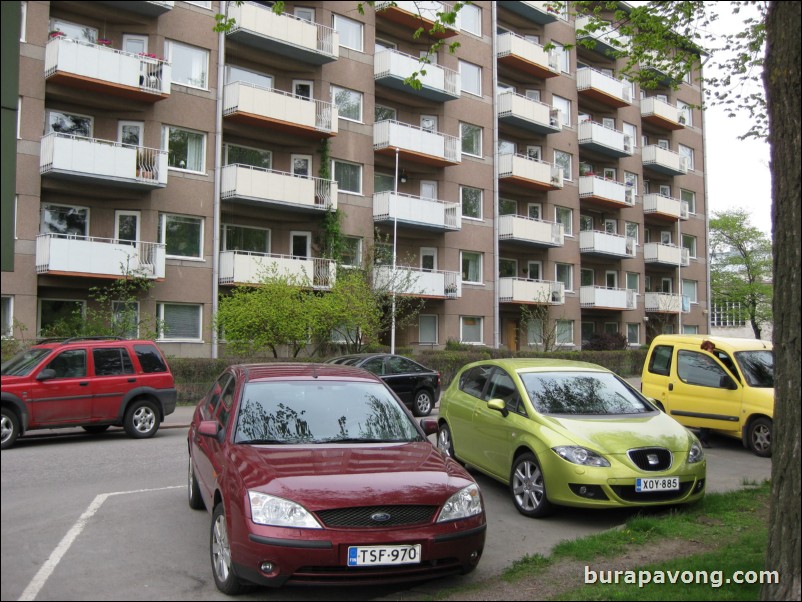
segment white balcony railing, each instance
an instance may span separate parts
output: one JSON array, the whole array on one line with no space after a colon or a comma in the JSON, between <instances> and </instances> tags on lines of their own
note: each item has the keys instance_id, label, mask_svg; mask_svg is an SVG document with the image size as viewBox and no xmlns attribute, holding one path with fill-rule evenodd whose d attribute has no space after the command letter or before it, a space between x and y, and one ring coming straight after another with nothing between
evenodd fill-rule
<instances>
[{"instance_id":1,"label":"white balcony railing","mask_svg":"<svg viewBox=\"0 0 802 602\"><path fill-rule=\"evenodd\" d=\"M608 22L600 22L598 18L587 16L578 16L575 21L575 28L578 40L592 40L594 43L594 50L608 58L614 57L616 53L622 52L626 52L630 42L630 38L616 30L612 23ZM588 31L593 28L595 31Z\"/></svg>"},{"instance_id":2,"label":"white balcony railing","mask_svg":"<svg viewBox=\"0 0 802 602\"><path fill-rule=\"evenodd\" d=\"M588 67L584 67L577 70L577 90L580 92L586 92L602 102L617 107L621 107L631 104L632 100L631 84L615 78L595 69Z\"/></svg>"},{"instance_id":3,"label":"white balcony railing","mask_svg":"<svg viewBox=\"0 0 802 602\"><path fill-rule=\"evenodd\" d=\"M167 183L167 152L162 150L135 146L112 141L96 139L61 133L51 133L42 138L40 148L40 174L45 175L52 175L84 178L88 180L103 181L113 185L152 188L164 187Z\"/></svg>"},{"instance_id":4,"label":"white balcony railing","mask_svg":"<svg viewBox=\"0 0 802 602\"><path fill-rule=\"evenodd\" d=\"M497 36L497 57L501 62L505 62L518 69L531 72L540 77L552 77L560 75L560 70L557 52L545 50L543 46L512 32L506 32Z\"/></svg>"},{"instance_id":5,"label":"white balcony railing","mask_svg":"<svg viewBox=\"0 0 802 602\"><path fill-rule=\"evenodd\" d=\"M421 65L419 57L415 57L392 49L387 49L374 54L374 78L378 81L399 90L437 100L447 100L456 99L461 96L460 75L457 71L434 64ZM406 79L416 72L422 88L417 89L405 83Z\"/></svg>"},{"instance_id":6,"label":"white balcony railing","mask_svg":"<svg viewBox=\"0 0 802 602\"><path fill-rule=\"evenodd\" d=\"M598 123L587 120L580 123L578 130L578 143L592 150L616 157L620 158L633 155L633 141L630 135Z\"/></svg>"},{"instance_id":7,"label":"white balcony railing","mask_svg":"<svg viewBox=\"0 0 802 602\"><path fill-rule=\"evenodd\" d=\"M521 185L544 189L557 189L563 187L563 171L561 167L522 155L510 153L505 153L498 155L499 179L511 178Z\"/></svg>"},{"instance_id":8,"label":"white balcony railing","mask_svg":"<svg viewBox=\"0 0 802 602\"><path fill-rule=\"evenodd\" d=\"M459 273L451 271L429 270L404 266L396 266L394 277L392 266L384 265L374 266L373 275L374 286L392 293L394 287L397 294L426 297L439 297L449 299L461 297L461 279Z\"/></svg>"},{"instance_id":9,"label":"white balcony railing","mask_svg":"<svg viewBox=\"0 0 802 602\"><path fill-rule=\"evenodd\" d=\"M84 236L66 235L49 233L38 235L36 239L36 269L39 274L60 274L116 278L129 275L153 279L160 279L165 277L165 245L161 243L134 241Z\"/></svg>"},{"instance_id":10,"label":"white balcony railing","mask_svg":"<svg viewBox=\"0 0 802 602\"><path fill-rule=\"evenodd\" d=\"M391 120L386 120L375 123L373 131L374 135L374 150L398 148L404 152L420 157L424 162L427 158L446 163L459 163L461 159L461 146L458 138L437 132L432 132L419 127Z\"/></svg>"},{"instance_id":11,"label":"white balcony railing","mask_svg":"<svg viewBox=\"0 0 802 602\"><path fill-rule=\"evenodd\" d=\"M644 194L643 200L644 210L644 214L650 214L664 216L675 219L688 219L689 209L688 202L678 199L654 193Z\"/></svg>"},{"instance_id":12,"label":"white balcony railing","mask_svg":"<svg viewBox=\"0 0 802 602\"><path fill-rule=\"evenodd\" d=\"M684 127L684 117L679 109L675 106L656 97L649 97L641 99L641 117L646 121L672 129L680 129Z\"/></svg>"},{"instance_id":13,"label":"white balcony railing","mask_svg":"<svg viewBox=\"0 0 802 602\"><path fill-rule=\"evenodd\" d=\"M547 24L556 21L559 17L559 13L553 2L547 1L499 1L498 5L527 19L536 23L543 24Z\"/></svg>"},{"instance_id":14,"label":"white balcony railing","mask_svg":"<svg viewBox=\"0 0 802 602\"><path fill-rule=\"evenodd\" d=\"M563 224L556 222L550 222L517 215L500 215L498 224L499 240L511 240L535 244L535 245L553 247L564 246L564 235Z\"/></svg>"},{"instance_id":15,"label":"white balcony railing","mask_svg":"<svg viewBox=\"0 0 802 602\"><path fill-rule=\"evenodd\" d=\"M564 304L565 300L564 282L544 281L520 278L502 277L499 281L499 302L505 302L539 304L559 305Z\"/></svg>"},{"instance_id":16,"label":"white balcony railing","mask_svg":"<svg viewBox=\"0 0 802 602\"><path fill-rule=\"evenodd\" d=\"M650 168L655 171L669 175L683 175L687 173L688 169L688 162L686 157L681 156L677 153L656 145L649 145L642 148L642 161L644 166Z\"/></svg>"},{"instance_id":17,"label":"white balcony railing","mask_svg":"<svg viewBox=\"0 0 802 602\"><path fill-rule=\"evenodd\" d=\"M457 231L461 229L461 206L457 203L447 202L435 199L430 199L389 191L385 191L373 194L373 213L375 222L396 220L400 223L438 230Z\"/></svg>"},{"instance_id":18,"label":"white balcony railing","mask_svg":"<svg viewBox=\"0 0 802 602\"><path fill-rule=\"evenodd\" d=\"M115 87L142 92L145 100L151 95L154 101L171 93L171 64L165 60L140 54L133 53L62 36L51 39L47 44L45 52L45 78L65 75L74 76L83 80L92 80L109 84L109 93L124 93L122 89L114 91Z\"/></svg>"},{"instance_id":19,"label":"white balcony railing","mask_svg":"<svg viewBox=\"0 0 802 602\"><path fill-rule=\"evenodd\" d=\"M649 312L680 313L682 306L682 295L678 294L657 292L647 292L645 295L645 311Z\"/></svg>"},{"instance_id":20,"label":"white balcony railing","mask_svg":"<svg viewBox=\"0 0 802 602\"><path fill-rule=\"evenodd\" d=\"M260 282L269 275L287 276L295 279L300 286L321 290L328 290L334 285L336 270L335 264L332 260L320 258L303 258L287 255L270 254L239 251L221 251L219 255L219 284L223 285L246 284L255 284Z\"/></svg>"},{"instance_id":21,"label":"white balcony railing","mask_svg":"<svg viewBox=\"0 0 802 602\"><path fill-rule=\"evenodd\" d=\"M664 265L669 266L688 266L690 262L690 253L688 249L671 244L659 243L646 243L644 246L644 262Z\"/></svg>"},{"instance_id":22,"label":"white balcony railing","mask_svg":"<svg viewBox=\"0 0 802 602\"><path fill-rule=\"evenodd\" d=\"M611 288L596 286L582 286L580 289L580 306L583 308L598 308L624 310L632 310L636 308L636 296L635 291L627 289Z\"/></svg>"},{"instance_id":23,"label":"white balcony railing","mask_svg":"<svg viewBox=\"0 0 802 602\"><path fill-rule=\"evenodd\" d=\"M332 103L314 99L309 99L279 90L265 88L254 84L238 81L226 85L224 91L224 103L223 112L224 116L242 114L284 124L291 124L301 129L332 135L336 135L338 131L338 110Z\"/></svg>"},{"instance_id":24,"label":"white balcony railing","mask_svg":"<svg viewBox=\"0 0 802 602\"><path fill-rule=\"evenodd\" d=\"M630 206L634 206L635 200L634 191L624 183L602 177L589 175L579 177L579 198L590 198L612 203Z\"/></svg>"},{"instance_id":25,"label":"white balcony railing","mask_svg":"<svg viewBox=\"0 0 802 602\"><path fill-rule=\"evenodd\" d=\"M296 176L290 173L239 164L232 164L222 167L221 190L221 198L225 200L237 199L267 203L277 203L292 207L325 211L337 209L338 200L338 187L336 181L303 176Z\"/></svg>"},{"instance_id":26,"label":"white balcony railing","mask_svg":"<svg viewBox=\"0 0 802 602\"><path fill-rule=\"evenodd\" d=\"M512 124L534 132L547 134L562 131L562 125L561 110L511 91L505 91L497 95L499 120L508 121Z\"/></svg>"},{"instance_id":27,"label":"white balcony railing","mask_svg":"<svg viewBox=\"0 0 802 602\"><path fill-rule=\"evenodd\" d=\"M632 237L600 231L581 231L579 239L580 253L603 255L623 258L634 257L636 253L636 240Z\"/></svg>"}]
</instances>

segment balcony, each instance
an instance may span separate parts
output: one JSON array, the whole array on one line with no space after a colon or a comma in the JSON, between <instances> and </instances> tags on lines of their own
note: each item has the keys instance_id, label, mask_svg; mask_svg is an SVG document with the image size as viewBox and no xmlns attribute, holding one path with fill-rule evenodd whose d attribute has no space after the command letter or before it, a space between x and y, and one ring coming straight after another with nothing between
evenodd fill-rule
<instances>
[{"instance_id":1,"label":"balcony","mask_svg":"<svg viewBox=\"0 0 802 602\"><path fill-rule=\"evenodd\" d=\"M543 25L554 22L558 19L558 14L554 8L549 5L552 3L540 1L499 1L498 5L532 22Z\"/></svg>"},{"instance_id":2,"label":"balcony","mask_svg":"<svg viewBox=\"0 0 802 602\"><path fill-rule=\"evenodd\" d=\"M644 261L645 263L674 268L688 266L690 262L689 249L671 244L659 243L646 243L644 246Z\"/></svg>"},{"instance_id":3,"label":"balcony","mask_svg":"<svg viewBox=\"0 0 802 602\"><path fill-rule=\"evenodd\" d=\"M334 284L336 270L334 261L321 258L303 258L286 255L255 253L240 251L221 251L219 255L219 284L223 286L236 285L258 284L268 275L286 276L294 278L304 286L318 290L330 290Z\"/></svg>"},{"instance_id":4,"label":"balcony","mask_svg":"<svg viewBox=\"0 0 802 602\"><path fill-rule=\"evenodd\" d=\"M547 191L561 189L563 185L563 171L561 167L522 155L509 153L505 153L498 156L499 172L499 180L504 183L512 184L531 189Z\"/></svg>"},{"instance_id":5,"label":"balcony","mask_svg":"<svg viewBox=\"0 0 802 602\"><path fill-rule=\"evenodd\" d=\"M393 284L395 284L397 294L438 299L458 299L461 295L461 277L460 272L432 270L402 266L396 266L396 277L393 279L393 267L386 265L376 265L373 271L373 277L374 287L382 289L389 292L393 292Z\"/></svg>"},{"instance_id":6,"label":"balcony","mask_svg":"<svg viewBox=\"0 0 802 602\"><path fill-rule=\"evenodd\" d=\"M419 127L390 120L376 122L373 129L374 137L374 152L394 157L397 148L401 159L441 167L459 164L461 160L461 151L460 140L455 137L423 129Z\"/></svg>"},{"instance_id":7,"label":"balcony","mask_svg":"<svg viewBox=\"0 0 802 602\"><path fill-rule=\"evenodd\" d=\"M624 183L594 175L579 176L579 196L581 200L591 202L596 205L615 209L634 206L635 202L635 195L633 187L628 186Z\"/></svg>"},{"instance_id":8,"label":"balcony","mask_svg":"<svg viewBox=\"0 0 802 602\"><path fill-rule=\"evenodd\" d=\"M622 53L626 53L630 42L629 37L618 33L610 22L605 22L589 16L578 16L575 21L575 28L577 32L577 42L584 48L588 48L608 59L613 59Z\"/></svg>"},{"instance_id":9,"label":"balcony","mask_svg":"<svg viewBox=\"0 0 802 602\"><path fill-rule=\"evenodd\" d=\"M649 97L641 100L641 114L642 120L663 129L672 131L683 129L685 118L677 107L670 104L656 97Z\"/></svg>"},{"instance_id":10,"label":"balcony","mask_svg":"<svg viewBox=\"0 0 802 602\"><path fill-rule=\"evenodd\" d=\"M577 70L577 89L581 97L592 99L612 108L620 108L631 105L632 101L631 92L631 85L590 67L585 67Z\"/></svg>"},{"instance_id":11,"label":"balcony","mask_svg":"<svg viewBox=\"0 0 802 602\"><path fill-rule=\"evenodd\" d=\"M397 220L398 225L439 232L452 232L461 230L461 208L460 204L387 191L373 194L373 207L374 223L392 223Z\"/></svg>"},{"instance_id":12,"label":"balcony","mask_svg":"<svg viewBox=\"0 0 802 602\"><path fill-rule=\"evenodd\" d=\"M553 51L547 51L540 45L512 32L507 32L497 36L497 58L499 63L516 70L538 78L550 78L560 76L560 71L557 54Z\"/></svg>"},{"instance_id":13,"label":"balcony","mask_svg":"<svg viewBox=\"0 0 802 602\"><path fill-rule=\"evenodd\" d=\"M560 305L565 304L565 294L563 282L544 281L520 278L502 277L499 281L499 302L504 303L537 304Z\"/></svg>"},{"instance_id":14,"label":"balcony","mask_svg":"<svg viewBox=\"0 0 802 602\"><path fill-rule=\"evenodd\" d=\"M655 292L647 292L645 295L645 312L652 312L678 314L681 312L682 304L682 295L678 294Z\"/></svg>"},{"instance_id":15,"label":"balcony","mask_svg":"<svg viewBox=\"0 0 802 602\"><path fill-rule=\"evenodd\" d=\"M447 26L443 26L441 31L431 31L438 19L438 13L446 13L454 10L452 5L441 2L427 0L409 1L402 0L393 2L376 2L375 7L376 17L393 22L413 31L423 28L426 35L439 39L449 38L458 34L457 30Z\"/></svg>"},{"instance_id":16,"label":"balcony","mask_svg":"<svg viewBox=\"0 0 802 602\"><path fill-rule=\"evenodd\" d=\"M126 241L104 238L55 234L41 234L36 237L36 270L38 274L119 279L126 276L135 276L153 279L163 279L165 275L165 245L160 243L137 241Z\"/></svg>"},{"instance_id":17,"label":"balcony","mask_svg":"<svg viewBox=\"0 0 802 602\"><path fill-rule=\"evenodd\" d=\"M672 176L687 175L688 167L687 158L681 156L677 153L656 145L649 145L642 148L642 161L644 167L656 172Z\"/></svg>"},{"instance_id":18,"label":"balcony","mask_svg":"<svg viewBox=\"0 0 802 602\"><path fill-rule=\"evenodd\" d=\"M670 221L687 220L689 216L689 210L688 203L679 199L674 198L652 193L644 195L644 212L645 216Z\"/></svg>"},{"instance_id":19,"label":"balcony","mask_svg":"<svg viewBox=\"0 0 802 602\"><path fill-rule=\"evenodd\" d=\"M580 253L592 256L623 259L628 258L635 257L636 242L634 238L627 237L623 235L616 234L600 231L588 231L580 231L579 241Z\"/></svg>"},{"instance_id":20,"label":"balcony","mask_svg":"<svg viewBox=\"0 0 802 602\"><path fill-rule=\"evenodd\" d=\"M137 14L146 17L157 17L173 10L175 1L106 1L102 0L98 3L116 8L115 9Z\"/></svg>"},{"instance_id":21,"label":"balcony","mask_svg":"<svg viewBox=\"0 0 802 602\"><path fill-rule=\"evenodd\" d=\"M132 53L61 36L51 39L47 44L45 51L45 77L48 83L54 83L79 89L99 95L111 95L148 103L154 103L169 97L171 90L171 64L163 60Z\"/></svg>"},{"instance_id":22,"label":"balcony","mask_svg":"<svg viewBox=\"0 0 802 602\"><path fill-rule=\"evenodd\" d=\"M286 92L265 88L252 84L238 81L226 85L224 89L224 102L223 115L227 120L261 128L270 128L291 134L317 139L335 136L338 132L338 112L336 107L328 102L300 97Z\"/></svg>"},{"instance_id":23,"label":"balcony","mask_svg":"<svg viewBox=\"0 0 802 602\"><path fill-rule=\"evenodd\" d=\"M461 95L460 78L459 72L434 64L421 65L420 59L388 48L374 55L374 78L376 83L427 100L442 102L458 99ZM419 89L405 83L408 77L417 72L421 85Z\"/></svg>"},{"instance_id":24,"label":"balcony","mask_svg":"<svg viewBox=\"0 0 802 602\"><path fill-rule=\"evenodd\" d=\"M319 213L337 209L338 200L338 182L319 178L296 176L290 173L239 164L233 164L222 167L221 188L221 199L260 207L299 211L307 213Z\"/></svg>"},{"instance_id":25,"label":"balcony","mask_svg":"<svg viewBox=\"0 0 802 602\"><path fill-rule=\"evenodd\" d=\"M631 137L625 133L588 120L580 123L578 130L578 141L583 150L588 150L598 152L611 157L618 158L630 156L633 154L633 142Z\"/></svg>"},{"instance_id":26,"label":"balcony","mask_svg":"<svg viewBox=\"0 0 802 602\"><path fill-rule=\"evenodd\" d=\"M562 122L560 110L511 91L507 91L498 95L498 117L500 122L526 131L538 134L550 134L562 131Z\"/></svg>"},{"instance_id":27,"label":"balcony","mask_svg":"<svg viewBox=\"0 0 802 602\"><path fill-rule=\"evenodd\" d=\"M321 65L335 61L339 58L339 34L331 28L304 20L287 13L277 14L269 7L246 1L240 5L230 2L228 6L228 17L235 19L235 24L227 34L227 38L272 54L294 59L312 65Z\"/></svg>"},{"instance_id":28,"label":"balcony","mask_svg":"<svg viewBox=\"0 0 802 602\"><path fill-rule=\"evenodd\" d=\"M60 133L51 133L41 138L40 151L40 172L42 176L137 190L152 190L165 187L167 183L167 152L162 150L132 146L112 141L95 139Z\"/></svg>"},{"instance_id":29,"label":"balcony","mask_svg":"<svg viewBox=\"0 0 802 602\"><path fill-rule=\"evenodd\" d=\"M546 248L560 247L564 245L564 238L563 223L543 221L523 216L513 215L500 215L498 221L499 241L513 242L530 246Z\"/></svg>"},{"instance_id":30,"label":"balcony","mask_svg":"<svg viewBox=\"0 0 802 602\"><path fill-rule=\"evenodd\" d=\"M631 290L614 288L609 288L598 286L582 286L580 289L580 308L585 309L630 310L636 309L636 296L635 291Z\"/></svg>"}]
</instances>

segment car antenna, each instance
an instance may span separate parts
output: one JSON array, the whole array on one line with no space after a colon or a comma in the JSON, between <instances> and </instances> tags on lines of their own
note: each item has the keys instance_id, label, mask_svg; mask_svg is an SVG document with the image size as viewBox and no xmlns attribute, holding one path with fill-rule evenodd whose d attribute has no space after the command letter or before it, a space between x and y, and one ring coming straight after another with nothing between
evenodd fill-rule
<instances>
[{"instance_id":1,"label":"car antenna","mask_svg":"<svg viewBox=\"0 0 802 602\"><path fill-rule=\"evenodd\" d=\"M317 370L317 366L315 365L313 365L313 375L312 373L313 378L317 379L319 375L318 376Z\"/></svg>"}]
</instances>

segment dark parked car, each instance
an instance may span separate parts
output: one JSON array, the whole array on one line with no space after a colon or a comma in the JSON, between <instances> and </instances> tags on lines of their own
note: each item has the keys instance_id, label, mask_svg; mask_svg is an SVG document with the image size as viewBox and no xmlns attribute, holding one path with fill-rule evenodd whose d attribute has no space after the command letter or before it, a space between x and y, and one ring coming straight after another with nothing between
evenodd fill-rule
<instances>
[{"instance_id":1,"label":"dark parked car","mask_svg":"<svg viewBox=\"0 0 802 602\"><path fill-rule=\"evenodd\" d=\"M422 419L419 426L380 379L362 370L331 364L234 365L225 370L197 406L188 435L188 503L194 510L206 507L211 515L210 554L214 578L219 591L233 596L252 583L275 587L287 584L382 584L411 581L473 571L483 553L486 519L478 486L462 467L431 444L426 436L437 432L435 419Z\"/></svg>"},{"instance_id":2,"label":"dark parked car","mask_svg":"<svg viewBox=\"0 0 802 602\"><path fill-rule=\"evenodd\" d=\"M146 438L154 436L164 418L175 410L176 392L173 376L160 350L152 341L119 339L112 337L87 337L45 342L29 348L2 364L2 450L11 447L19 436L30 430L82 427L89 433L100 433L112 426L122 426L131 437Z\"/></svg>"},{"instance_id":3,"label":"dark parked car","mask_svg":"<svg viewBox=\"0 0 802 602\"><path fill-rule=\"evenodd\" d=\"M380 353L347 355L329 359L326 363L349 365L362 368L379 376L399 397L412 410L414 415L420 417L429 415L433 409L440 395L441 380L440 373L403 356Z\"/></svg>"}]
</instances>

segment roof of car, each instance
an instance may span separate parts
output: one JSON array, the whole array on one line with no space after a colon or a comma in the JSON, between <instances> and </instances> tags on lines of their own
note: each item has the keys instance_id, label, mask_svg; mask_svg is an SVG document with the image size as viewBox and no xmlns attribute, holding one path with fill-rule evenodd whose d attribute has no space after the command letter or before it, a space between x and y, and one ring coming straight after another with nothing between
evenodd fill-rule
<instances>
[{"instance_id":1,"label":"roof of car","mask_svg":"<svg viewBox=\"0 0 802 602\"><path fill-rule=\"evenodd\" d=\"M703 341L711 341L718 349L733 351L739 351L761 349L773 349L772 342L758 339L741 338L699 334L686 334L682 335L659 335L653 340L652 345L669 343L673 342L678 343L683 343L701 346Z\"/></svg>"},{"instance_id":2,"label":"roof of car","mask_svg":"<svg viewBox=\"0 0 802 602\"><path fill-rule=\"evenodd\" d=\"M231 367L232 370L241 372L247 381L283 379L295 379L304 380L309 378L360 380L382 382L376 376L360 368L335 364L313 363L302 363L280 363L246 364L235 365Z\"/></svg>"},{"instance_id":3,"label":"roof of car","mask_svg":"<svg viewBox=\"0 0 802 602\"><path fill-rule=\"evenodd\" d=\"M56 338L42 339L32 346L38 348L54 349L68 345L84 345L88 344L97 345L118 345L122 343L145 344L155 344L153 341L141 339L127 339L123 337L109 336L86 336L82 337Z\"/></svg>"},{"instance_id":4,"label":"roof of car","mask_svg":"<svg viewBox=\"0 0 802 602\"><path fill-rule=\"evenodd\" d=\"M539 372L580 370L604 372L610 372L609 370L599 365L591 363L570 360L537 358L498 358L500 359L485 360L469 364L469 366L473 366L485 364L497 365L511 371Z\"/></svg>"}]
</instances>

